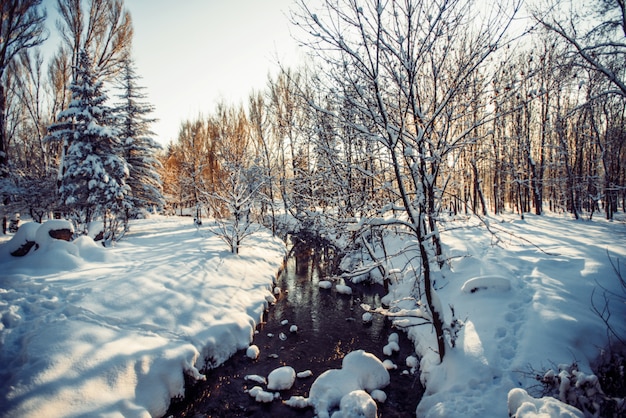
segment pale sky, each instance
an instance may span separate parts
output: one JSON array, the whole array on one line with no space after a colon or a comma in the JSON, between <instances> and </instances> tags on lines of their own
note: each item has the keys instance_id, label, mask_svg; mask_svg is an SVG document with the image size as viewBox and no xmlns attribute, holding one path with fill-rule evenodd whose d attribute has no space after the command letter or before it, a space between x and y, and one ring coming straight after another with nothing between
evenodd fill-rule
<instances>
[{"instance_id":1,"label":"pale sky","mask_svg":"<svg viewBox=\"0 0 626 418\"><path fill-rule=\"evenodd\" d=\"M150 102L156 106L154 117L160 119L153 127L160 142L165 144L176 138L182 120L195 118L200 114L209 115L221 99L235 104L245 103L253 89L261 89L266 86L268 72L276 73L278 59L294 66L298 54L296 43L290 35L291 28L287 16L294 0L126 0L126 6L132 15L135 34L133 54Z\"/></svg>"},{"instance_id":2,"label":"pale sky","mask_svg":"<svg viewBox=\"0 0 626 418\"><path fill-rule=\"evenodd\" d=\"M209 115L220 100L236 104L245 103L253 89L259 90L266 86L268 72L276 73L279 59L290 65L296 64L297 46L290 34L291 27L287 17L293 0L126 0L126 6L132 15L135 32L133 48L133 54L150 102L156 106L154 116L160 120L153 127L160 142L165 144L176 138L182 121L195 118L200 114Z\"/></svg>"},{"instance_id":3,"label":"pale sky","mask_svg":"<svg viewBox=\"0 0 626 418\"><path fill-rule=\"evenodd\" d=\"M201 114L208 115L214 110L217 103L223 101L234 104L246 104L251 91L262 89L267 85L268 73L276 73L279 61L289 66L297 65L299 50L289 32L293 30L287 17L294 0L125 0L125 6L131 13L134 30L133 52L138 74L142 77L139 84L144 87L148 102L156 107L152 116L160 120L152 126L158 141L164 145L176 139L182 121L195 118ZM46 0L44 4L56 10L56 0ZM54 19L55 12L50 10L48 16ZM49 43L56 42L51 35Z\"/></svg>"}]
</instances>

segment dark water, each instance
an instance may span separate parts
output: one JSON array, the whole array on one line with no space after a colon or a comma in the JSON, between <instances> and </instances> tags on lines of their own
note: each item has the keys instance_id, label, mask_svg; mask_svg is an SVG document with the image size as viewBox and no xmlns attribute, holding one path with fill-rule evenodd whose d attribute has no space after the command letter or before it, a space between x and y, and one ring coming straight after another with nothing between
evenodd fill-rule
<instances>
[{"instance_id":1,"label":"dark water","mask_svg":"<svg viewBox=\"0 0 626 418\"><path fill-rule=\"evenodd\" d=\"M341 368L341 361L347 353L360 349L375 354L381 361L389 357L399 368L390 372L391 384L383 389L387 394L387 401L379 406L379 417L412 417L423 392L418 374L403 374L406 356L414 355L413 346L402 333L391 328L389 321L377 315L370 324L363 324L361 302L380 307L380 295L384 294L382 286L363 284L350 284L353 291L351 296L339 294L333 289L319 289L318 282L324 279L334 264L333 253L327 249L315 251L305 247L301 249L295 246L276 285L282 290L277 303L269 309L264 323L259 325L253 342L261 349L258 360L250 360L243 351L236 354L223 365L206 373L208 381L188 385L185 400L174 400L166 416L183 417L315 417L313 409L296 409L283 405L281 400L287 400L293 395L306 396L315 378L328 369ZM298 372L308 370L314 372L312 377L297 379L291 390L281 392L281 398L269 404L258 403L244 391L259 384L243 379L247 375L258 375L266 377L273 369L285 365L291 366ZM390 357L384 356L382 349L392 332L399 332L401 350ZM297 325L297 333L290 332L290 325ZM287 338L283 341L279 336L282 332Z\"/></svg>"}]
</instances>

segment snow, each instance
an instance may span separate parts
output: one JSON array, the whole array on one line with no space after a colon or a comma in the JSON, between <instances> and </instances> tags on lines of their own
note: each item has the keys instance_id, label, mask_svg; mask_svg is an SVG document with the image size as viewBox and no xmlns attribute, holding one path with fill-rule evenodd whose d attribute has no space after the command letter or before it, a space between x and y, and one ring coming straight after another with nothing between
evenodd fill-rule
<instances>
[{"instance_id":1,"label":"snow","mask_svg":"<svg viewBox=\"0 0 626 418\"><path fill-rule=\"evenodd\" d=\"M346 415L360 405L363 411L370 411L372 399L365 391L369 392L383 388L389 384L390 376L380 360L375 356L362 350L358 350L347 354L342 361L342 368L327 370L318 377L311 386L308 403L314 407L317 414L320 418L329 417L332 409L341 406L340 410L344 415L336 415L340 417L354 415ZM377 410L374 402L374 417ZM345 411L343 406L341 402L345 402Z\"/></svg>"},{"instance_id":2,"label":"snow","mask_svg":"<svg viewBox=\"0 0 626 418\"><path fill-rule=\"evenodd\" d=\"M382 403L386 402L387 396L387 395L384 391L377 389L373 390L370 394L373 399L378 403Z\"/></svg>"},{"instance_id":3,"label":"snow","mask_svg":"<svg viewBox=\"0 0 626 418\"><path fill-rule=\"evenodd\" d=\"M509 291L511 288L511 281L507 278L496 276L484 276L482 277L477 277L470 279L465 282L461 288L462 291L466 293L473 293L482 290L490 290Z\"/></svg>"},{"instance_id":4,"label":"snow","mask_svg":"<svg viewBox=\"0 0 626 418\"><path fill-rule=\"evenodd\" d=\"M267 306L275 301L273 283L285 252L284 245L265 231L256 232L233 256L220 239L196 228L190 218L158 217L134 222L124 240L107 249L84 236L70 243L46 238L44 245L22 257L11 257L12 248L36 237L40 226L24 223L13 240L0 244L0 408L5 416L164 416L171 398L184 394L184 374L200 380L206 363L213 368L241 349L251 358L258 358L258 347L251 345L254 330ZM607 347L606 326L590 309L592 291L602 304L602 287L619 295L621 291L609 259L626 261L626 225L622 222L576 221L562 215L526 216L525 221L509 216L487 218L492 235L473 218L443 223L441 236L448 265L435 274L435 287L446 325L452 320L449 304L454 306L456 317L464 321L454 348L449 347L441 364L431 325L410 326L404 330L415 346L416 356L380 359L360 350L347 354L340 369L327 370L315 379L307 397L293 396L284 403L299 408L314 407L319 417L369 416L377 402L384 402L390 369L396 369L396 360L418 374L426 390L415 414L421 417L535 416L578 417L585 415L565 403L577 389L590 396L599 390L590 366ZM399 326L423 323L430 313L415 301L415 274L420 268L404 250L415 247L405 236L400 239L387 235L386 250L390 255L386 269L393 274L385 301ZM280 395L271 390L288 386L292 378L311 376L310 371L297 373L287 366L268 378L267 391L258 385L248 392L257 402L274 402ZM611 304L612 321L618 332L626 333L626 305L618 300ZM538 397L534 370L546 381L560 377L553 397ZM384 354L396 355L397 337L389 336Z\"/></svg>"},{"instance_id":5,"label":"snow","mask_svg":"<svg viewBox=\"0 0 626 418\"><path fill-rule=\"evenodd\" d=\"M348 286L343 284L337 284L335 288L336 288L336 290L339 294L350 295L352 294L352 290L351 287Z\"/></svg>"},{"instance_id":6,"label":"snow","mask_svg":"<svg viewBox=\"0 0 626 418\"><path fill-rule=\"evenodd\" d=\"M27 223L22 223L18 230L10 241L3 246L4 253L13 253L19 249L28 242L35 242L36 233L40 225L33 222Z\"/></svg>"},{"instance_id":7,"label":"snow","mask_svg":"<svg viewBox=\"0 0 626 418\"><path fill-rule=\"evenodd\" d=\"M408 368L409 368L411 373L415 372L419 365L419 361L417 357L413 356L407 356L405 363Z\"/></svg>"},{"instance_id":8,"label":"snow","mask_svg":"<svg viewBox=\"0 0 626 418\"><path fill-rule=\"evenodd\" d=\"M584 414L577 409L549 396L540 399L536 399L530 396L524 389L517 388L511 390L508 395L508 401L509 415L518 418L531 418L548 417L571 418L583 418Z\"/></svg>"},{"instance_id":9,"label":"snow","mask_svg":"<svg viewBox=\"0 0 626 418\"><path fill-rule=\"evenodd\" d=\"M444 360L440 364L434 334L430 325L409 327L407 332L420 358L420 376L426 391L416 411L419 417L480 416L507 416L511 407L507 402L510 391L515 399L521 399L518 389L530 389L538 384L531 369L544 372L553 364L577 364L581 372L591 374L591 365L607 347L606 327L600 318L590 311L592 291L601 292L599 285L623 295L608 257L626 260L625 225L621 222L593 221L577 221L558 215L527 216L525 221L509 216L489 219L491 229L499 233L495 238L475 221L473 225L467 223L450 222L441 233L445 253L450 261L437 278L436 290L443 306L453 305L457 317L464 321L454 348L448 347ZM518 402L527 409L531 403L538 412L533 416L571 416L571 408L550 398L528 401ZM396 300L396 307L416 311L421 308L410 301L412 281L406 278L389 286L391 295L384 300ZM612 306L612 318L626 317L626 305L615 300ZM616 320L613 324L623 336L626 331L626 323ZM451 320L450 309L443 308L446 324ZM398 259L397 267L406 261ZM518 409L516 403L510 413Z\"/></svg>"},{"instance_id":10,"label":"snow","mask_svg":"<svg viewBox=\"0 0 626 418\"><path fill-rule=\"evenodd\" d=\"M377 418L377 406L375 402L369 394L362 390L355 390L343 396L340 402L340 408L338 412L333 413L332 418L354 418L358 417L367 418Z\"/></svg>"},{"instance_id":11,"label":"snow","mask_svg":"<svg viewBox=\"0 0 626 418\"><path fill-rule=\"evenodd\" d=\"M246 375L244 378L244 380L252 381L261 384L267 384L267 381L265 377L258 375Z\"/></svg>"},{"instance_id":12,"label":"snow","mask_svg":"<svg viewBox=\"0 0 626 418\"><path fill-rule=\"evenodd\" d=\"M293 385L295 381L296 377L296 372L292 367L288 366L283 366L273 370L269 375L267 379L268 383L267 385L268 389L273 390L286 390L290 389Z\"/></svg>"},{"instance_id":13,"label":"snow","mask_svg":"<svg viewBox=\"0 0 626 418\"><path fill-rule=\"evenodd\" d=\"M331 289L332 287L332 282L327 280L320 280L318 283L319 288L324 289Z\"/></svg>"},{"instance_id":14,"label":"snow","mask_svg":"<svg viewBox=\"0 0 626 418\"><path fill-rule=\"evenodd\" d=\"M293 407L291 408L302 409L306 408L309 406L309 402L308 398L301 396L293 396L288 399L288 400L282 402L288 406Z\"/></svg>"},{"instance_id":15,"label":"snow","mask_svg":"<svg viewBox=\"0 0 626 418\"><path fill-rule=\"evenodd\" d=\"M261 386L255 386L247 392L258 402L264 403L268 403L272 402L277 398L277 394L263 390Z\"/></svg>"},{"instance_id":16,"label":"snow","mask_svg":"<svg viewBox=\"0 0 626 418\"><path fill-rule=\"evenodd\" d=\"M23 257L11 257L12 241L0 245L0 317L0 409L6 417L31 416L164 416L171 398L184 394L184 373L196 379L204 379L199 370L205 367L205 358L212 368L222 363L237 351L248 348L255 328L268 304L265 297L271 295L275 276L281 265L286 250L283 243L266 231L256 232L242 247L239 255L232 255L219 238L196 228L189 218L159 217L133 222L125 239L112 248L105 248L86 237L70 242L49 239L43 247ZM31 237L39 231L25 222L24 234Z\"/></svg>"},{"instance_id":17,"label":"snow","mask_svg":"<svg viewBox=\"0 0 626 418\"><path fill-rule=\"evenodd\" d=\"M260 351L260 350L257 346L253 344L248 347L246 351L246 355L251 359L255 360L259 357Z\"/></svg>"}]
</instances>

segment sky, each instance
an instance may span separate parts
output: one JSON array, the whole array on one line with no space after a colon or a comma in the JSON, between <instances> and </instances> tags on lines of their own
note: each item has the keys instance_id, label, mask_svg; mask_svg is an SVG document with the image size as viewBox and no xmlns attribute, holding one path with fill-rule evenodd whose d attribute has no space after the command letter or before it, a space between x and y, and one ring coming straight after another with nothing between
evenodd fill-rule
<instances>
[{"instance_id":1,"label":"sky","mask_svg":"<svg viewBox=\"0 0 626 418\"><path fill-rule=\"evenodd\" d=\"M141 86L145 87L148 102L156 107L152 116L159 120L152 126L159 142L164 145L176 139L182 121L211 113L221 100L233 104L246 103L251 92L266 87L269 73L274 73L279 69L278 61L287 66L296 65L301 54L291 34L292 27L287 16L294 0L185 0L181 1L161 0L126 0L125 5L132 15L134 30L133 53ZM53 17L56 0L46 0L49 16ZM48 47L56 49L55 39L51 36Z\"/></svg>"},{"instance_id":2,"label":"sky","mask_svg":"<svg viewBox=\"0 0 626 418\"><path fill-rule=\"evenodd\" d=\"M268 73L277 71L279 61L294 65L297 60L297 46L290 34L289 10L294 0L187 0L176 2L169 0L127 0L126 5L132 16L135 30L133 53L150 101L156 106L155 116L160 121L153 127L162 144L176 138L182 121L195 118L200 114L209 114L221 99L234 104L245 103L253 89L263 89L267 82Z\"/></svg>"}]
</instances>

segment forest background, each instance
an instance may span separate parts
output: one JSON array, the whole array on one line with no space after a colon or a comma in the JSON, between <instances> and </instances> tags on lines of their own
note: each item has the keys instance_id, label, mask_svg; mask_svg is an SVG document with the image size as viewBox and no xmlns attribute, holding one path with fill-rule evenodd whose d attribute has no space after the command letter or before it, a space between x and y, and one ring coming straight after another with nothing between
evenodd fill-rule
<instances>
[{"instance_id":1,"label":"forest background","mask_svg":"<svg viewBox=\"0 0 626 418\"><path fill-rule=\"evenodd\" d=\"M566 212L576 218L600 213L608 219L626 206L625 96L626 28L623 0L599 0L583 4L565 1L531 4L502 0L488 10L471 1L324 1L314 10L296 1L290 15L295 35L311 56L300 68L287 68L268 78L266 89L251 92L247 104L220 103L206 115L181 122L178 137L162 149L151 131L151 106L132 61L132 19L121 0L58 0L60 45L55 56L45 60L39 47L47 36L42 1L3 1L2 44L0 51L0 189L3 214L10 217L19 212L39 221L53 215L70 217L81 232L95 219L104 220L104 242L119 240L128 227L128 220L153 210L181 213L192 207L197 221L209 216L223 221L226 236L235 221L232 251L253 220L277 230L277 213L289 213L306 227L322 232L347 230L355 221L403 212L421 241L431 237L437 254L436 222L442 214L476 214Z\"/></svg>"}]
</instances>

